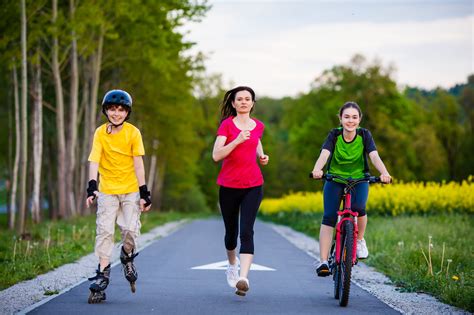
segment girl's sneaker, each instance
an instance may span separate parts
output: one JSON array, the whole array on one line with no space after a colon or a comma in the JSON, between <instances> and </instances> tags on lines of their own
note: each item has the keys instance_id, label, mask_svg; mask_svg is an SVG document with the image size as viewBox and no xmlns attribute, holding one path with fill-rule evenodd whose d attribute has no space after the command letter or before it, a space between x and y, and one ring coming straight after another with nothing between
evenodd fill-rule
<instances>
[{"instance_id":1,"label":"girl's sneaker","mask_svg":"<svg viewBox=\"0 0 474 315\"><path fill-rule=\"evenodd\" d=\"M247 278L241 277L240 277L237 282L236 287L236 291L235 293L240 296L245 296L247 292L249 289L249 281Z\"/></svg>"},{"instance_id":2,"label":"girl's sneaker","mask_svg":"<svg viewBox=\"0 0 474 315\"><path fill-rule=\"evenodd\" d=\"M239 279L239 268L240 262L237 256L236 258L236 262L234 265L228 264L226 272L227 282L230 287L235 288L236 286L236 284Z\"/></svg>"},{"instance_id":3,"label":"girl's sneaker","mask_svg":"<svg viewBox=\"0 0 474 315\"><path fill-rule=\"evenodd\" d=\"M321 277L325 277L330 275L330 271L329 266L327 261L323 261L321 262L320 262L316 269L316 271L317 275Z\"/></svg>"},{"instance_id":4,"label":"girl's sneaker","mask_svg":"<svg viewBox=\"0 0 474 315\"><path fill-rule=\"evenodd\" d=\"M357 240L357 257L360 259L365 259L367 258L369 254L365 239L361 239L363 240Z\"/></svg>"}]
</instances>

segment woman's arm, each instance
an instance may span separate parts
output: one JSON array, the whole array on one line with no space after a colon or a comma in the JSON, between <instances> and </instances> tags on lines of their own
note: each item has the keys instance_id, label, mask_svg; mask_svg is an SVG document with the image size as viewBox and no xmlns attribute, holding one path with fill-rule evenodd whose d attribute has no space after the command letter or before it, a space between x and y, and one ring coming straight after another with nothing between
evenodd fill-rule
<instances>
[{"instance_id":1,"label":"woman's arm","mask_svg":"<svg viewBox=\"0 0 474 315\"><path fill-rule=\"evenodd\" d=\"M261 165L267 165L269 161L269 156L265 154L264 155L263 146L260 139L259 139L257 147L257 156L259 159Z\"/></svg>"},{"instance_id":2,"label":"woman's arm","mask_svg":"<svg viewBox=\"0 0 474 315\"><path fill-rule=\"evenodd\" d=\"M391 177L377 151L373 151L369 153L369 157L370 157L372 163L380 173L381 174L380 178L383 183L390 183L391 181Z\"/></svg>"},{"instance_id":3,"label":"woman's arm","mask_svg":"<svg viewBox=\"0 0 474 315\"><path fill-rule=\"evenodd\" d=\"M330 151L326 149L322 149L320 155L317 160L314 167L312 172L313 176L313 178L318 179L322 177L323 173L322 169L323 169L331 153Z\"/></svg>"},{"instance_id":4,"label":"woman's arm","mask_svg":"<svg viewBox=\"0 0 474 315\"><path fill-rule=\"evenodd\" d=\"M260 139L259 139L257 147L257 157L259 158L263 156L264 155L263 146Z\"/></svg>"},{"instance_id":5,"label":"woman's arm","mask_svg":"<svg viewBox=\"0 0 474 315\"><path fill-rule=\"evenodd\" d=\"M223 136L217 136L214 146L212 156L214 161L217 162L223 159L229 155L239 144L244 142L250 138L250 131L246 130L240 132L238 136L231 142L226 145L225 144L227 137Z\"/></svg>"}]
</instances>

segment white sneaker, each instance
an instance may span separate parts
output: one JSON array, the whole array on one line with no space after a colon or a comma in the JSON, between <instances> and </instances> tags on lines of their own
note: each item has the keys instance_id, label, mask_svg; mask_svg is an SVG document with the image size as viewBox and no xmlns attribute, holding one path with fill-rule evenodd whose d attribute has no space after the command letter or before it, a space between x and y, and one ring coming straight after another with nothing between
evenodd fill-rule
<instances>
[{"instance_id":1,"label":"white sneaker","mask_svg":"<svg viewBox=\"0 0 474 315\"><path fill-rule=\"evenodd\" d=\"M363 259L367 258L369 254L368 249L366 245L365 239L361 239L363 240L357 240L357 256L359 259Z\"/></svg>"},{"instance_id":2,"label":"white sneaker","mask_svg":"<svg viewBox=\"0 0 474 315\"><path fill-rule=\"evenodd\" d=\"M240 262L237 256L236 258L236 262L233 266L229 263L227 267L226 273L228 285L233 288L235 288L237 283L239 279L239 270Z\"/></svg>"},{"instance_id":3,"label":"white sneaker","mask_svg":"<svg viewBox=\"0 0 474 315\"><path fill-rule=\"evenodd\" d=\"M241 277L240 277L237 282L236 287L236 291L235 293L240 296L245 296L247 292L249 289L249 281L247 278Z\"/></svg>"}]
</instances>

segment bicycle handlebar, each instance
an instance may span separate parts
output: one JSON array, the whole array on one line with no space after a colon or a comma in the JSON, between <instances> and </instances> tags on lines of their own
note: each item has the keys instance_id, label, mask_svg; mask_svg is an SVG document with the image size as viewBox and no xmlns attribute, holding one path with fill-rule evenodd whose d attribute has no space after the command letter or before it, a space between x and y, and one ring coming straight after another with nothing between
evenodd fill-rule
<instances>
[{"instance_id":1,"label":"bicycle handlebar","mask_svg":"<svg viewBox=\"0 0 474 315\"><path fill-rule=\"evenodd\" d=\"M368 176L360 179L356 179L346 178L336 175L328 174L323 174L321 178L319 179L324 179L328 181L332 181L335 179L339 179L348 184L353 184L361 182L377 183L381 183L381 181L380 177L374 176ZM310 178L314 178L312 173L308 173Z\"/></svg>"}]
</instances>

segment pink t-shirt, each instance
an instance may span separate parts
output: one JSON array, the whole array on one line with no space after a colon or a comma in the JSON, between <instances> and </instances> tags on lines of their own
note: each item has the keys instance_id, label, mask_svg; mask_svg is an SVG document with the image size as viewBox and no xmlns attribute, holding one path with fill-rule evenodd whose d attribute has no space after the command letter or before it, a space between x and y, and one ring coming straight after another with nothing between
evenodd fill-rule
<instances>
[{"instance_id":1,"label":"pink t-shirt","mask_svg":"<svg viewBox=\"0 0 474 315\"><path fill-rule=\"evenodd\" d=\"M236 147L223 161L221 169L217 179L217 184L229 188L248 188L262 185L264 181L261 171L257 163L257 145L263 134L264 128L264 124L258 120L252 118L256 123L256 127L250 131L250 138ZM225 145L231 142L240 134L241 130L237 127L233 121L233 115L223 121L219 127L217 133L218 136L223 136L227 137Z\"/></svg>"}]
</instances>

